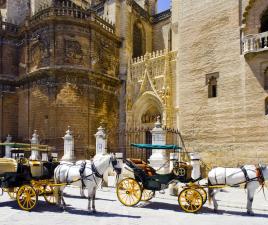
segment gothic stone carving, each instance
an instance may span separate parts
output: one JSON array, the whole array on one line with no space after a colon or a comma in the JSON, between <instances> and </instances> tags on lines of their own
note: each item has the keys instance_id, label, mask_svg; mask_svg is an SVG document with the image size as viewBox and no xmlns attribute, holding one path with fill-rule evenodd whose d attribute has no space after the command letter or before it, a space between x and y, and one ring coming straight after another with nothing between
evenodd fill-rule
<instances>
[{"instance_id":1,"label":"gothic stone carving","mask_svg":"<svg viewBox=\"0 0 268 225\"><path fill-rule=\"evenodd\" d=\"M65 53L65 61L66 63L77 64L81 64L83 60L83 53L81 45L77 40L71 39L64 39Z\"/></svg>"},{"instance_id":2,"label":"gothic stone carving","mask_svg":"<svg viewBox=\"0 0 268 225\"><path fill-rule=\"evenodd\" d=\"M37 37L34 37L34 41L31 46L30 50L31 54L31 57L32 67L38 67L36 68L43 66L45 63L45 59L48 59L50 56L49 45L50 45L49 41L47 37L42 35L37 35Z\"/></svg>"}]
</instances>

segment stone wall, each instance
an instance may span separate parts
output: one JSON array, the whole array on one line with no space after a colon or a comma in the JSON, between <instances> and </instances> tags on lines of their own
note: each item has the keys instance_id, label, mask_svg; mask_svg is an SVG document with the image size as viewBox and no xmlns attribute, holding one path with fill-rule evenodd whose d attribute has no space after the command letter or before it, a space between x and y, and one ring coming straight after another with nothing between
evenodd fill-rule
<instances>
[{"instance_id":1,"label":"stone wall","mask_svg":"<svg viewBox=\"0 0 268 225\"><path fill-rule=\"evenodd\" d=\"M17 125L18 109L18 99L16 94L13 90L13 92L7 91L9 92L1 92L1 89L0 92L0 140L4 141L6 136L9 134L13 137L17 137L18 136L18 132L17 128L18 124Z\"/></svg>"},{"instance_id":2,"label":"stone wall","mask_svg":"<svg viewBox=\"0 0 268 225\"><path fill-rule=\"evenodd\" d=\"M260 70L260 64L267 59L267 55L248 60L241 54L240 43L240 24L239 20L240 10L239 1L219 1L207 0L205 1L181 1L179 7L178 27L179 33L177 38L178 46L177 73L177 90L176 103L179 107L177 115L180 129L184 136L189 149L202 152L204 161L216 165L234 166L244 163L268 162L268 123L267 118L264 114L264 98L266 94L259 82ZM218 96L214 98L208 98L208 87L206 83L206 75L215 72L219 72L218 85Z\"/></svg>"},{"instance_id":3,"label":"stone wall","mask_svg":"<svg viewBox=\"0 0 268 225\"><path fill-rule=\"evenodd\" d=\"M42 11L32 17L28 24L27 37L23 39L26 35L22 29L20 37L15 33L9 34L6 30L6 38L9 38L6 45L1 46L1 64L0 85L4 82L8 82L17 87L17 96L11 99L4 94L4 112L0 114L0 118L4 118L5 122L0 122L1 137L5 137L9 132L15 140L28 141L35 129L37 130L42 144L54 145L61 156L63 152L63 142L62 137L69 125L73 131L75 139L75 154L78 159L92 156L95 152L95 139L94 135L101 122L108 129L118 129L119 108L118 97L119 82L118 78L119 62L119 50L120 42L118 37L114 34L113 27L110 23L94 15L89 16L85 11L79 11L74 5L69 5L68 15L63 13L55 20L61 8L57 6L47 14L47 10ZM114 136L110 141L109 145L116 149L118 137Z\"/></svg>"},{"instance_id":4,"label":"stone wall","mask_svg":"<svg viewBox=\"0 0 268 225\"><path fill-rule=\"evenodd\" d=\"M171 24L170 17L154 24L153 27L153 51L161 50L165 49L169 49L169 38L171 26L169 25Z\"/></svg>"},{"instance_id":5,"label":"stone wall","mask_svg":"<svg viewBox=\"0 0 268 225\"><path fill-rule=\"evenodd\" d=\"M112 85L114 89L118 88L116 82L99 80L98 83L105 88L103 89L94 85L93 80L83 78L84 73L76 74L79 78L70 80L66 82L67 77L60 72L54 74L57 78L54 88L46 85L47 78L49 74L41 80L38 80L30 84L30 90L27 86L19 91L19 100L20 104L19 111L19 139L26 140L31 134L37 128L41 143L47 144L55 146L61 156L63 153L63 142L62 138L68 126L71 126L75 139L75 154L77 158L85 158L94 155L95 151L95 141L94 134L102 122L108 129L117 129L118 125L118 101L114 91L110 91ZM110 139L110 146L114 146L117 139L116 137ZM94 80L98 80L97 75ZM90 76L96 76L92 74Z\"/></svg>"}]
</instances>

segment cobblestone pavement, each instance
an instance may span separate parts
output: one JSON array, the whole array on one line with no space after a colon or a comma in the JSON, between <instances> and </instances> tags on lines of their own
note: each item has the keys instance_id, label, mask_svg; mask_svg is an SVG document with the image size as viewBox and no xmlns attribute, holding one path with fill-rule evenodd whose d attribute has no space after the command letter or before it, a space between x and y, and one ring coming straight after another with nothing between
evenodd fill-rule
<instances>
[{"instance_id":1,"label":"cobblestone pavement","mask_svg":"<svg viewBox=\"0 0 268 225\"><path fill-rule=\"evenodd\" d=\"M86 209L87 207L87 200L80 197L78 188L67 188L65 200L68 205L66 212L59 211L58 207L49 205L40 197L37 207L31 212L26 212L19 209L15 201L9 199L7 193L0 197L0 225L13 225L17 224L24 225L61 225L76 224L83 225L87 224L102 225L173 225L195 224L198 225L247 225L261 225L268 224L268 202L265 200L262 192L256 193L253 205L255 216L247 216L245 212L246 198L246 192L242 189L237 189L229 188L217 195L219 202L219 212L215 213L207 203L199 213L195 214L191 214L183 212L178 205L176 197L170 196L167 194L158 194L151 202L139 204L137 207L126 207L120 204L116 196L114 189L107 189L99 190L97 194L96 208L98 212L95 214L88 214ZM266 189L266 194L268 197L268 192Z\"/></svg>"}]
</instances>

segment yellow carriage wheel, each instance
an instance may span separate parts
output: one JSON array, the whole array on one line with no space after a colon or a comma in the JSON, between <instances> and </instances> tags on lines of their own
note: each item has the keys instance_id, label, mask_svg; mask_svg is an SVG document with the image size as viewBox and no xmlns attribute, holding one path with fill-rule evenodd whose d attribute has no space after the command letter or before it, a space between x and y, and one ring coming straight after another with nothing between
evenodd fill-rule
<instances>
[{"instance_id":1,"label":"yellow carriage wheel","mask_svg":"<svg viewBox=\"0 0 268 225\"><path fill-rule=\"evenodd\" d=\"M142 194L141 201L147 201L151 200L154 196L155 195L155 191L144 189L143 188Z\"/></svg>"},{"instance_id":2,"label":"yellow carriage wheel","mask_svg":"<svg viewBox=\"0 0 268 225\"><path fill-rule=\"evenodd\" d=\"M118 183L116 193L117 191L117 196L119 200L123 205L128 206L133 206L137 204L141 200L142 194L142 190L140 185L135 179L131 178L126 178L124 179Z\"/></svg>"},{"instance_id":3,"label":"yellow carriage wheel","mask_svg":"<svg viewBox=\"0 0 268 225\"><path fill-rule=\"evenodd\" d=\"M37 203L38 197L34 188L28 185L24 185L20 187L17 193L17 202L20 208L24 210L29 211L33 209L36 205Z\"/></svg>"},{"instance_id":4,"label":"yellow carriage wheel","mask_svg":"<svg viewBox=\"0 0 268 225\"><path fill-rule=\"evenodd\" d=\"M197 189L191 188L184 188L186 189L182 190L178 197L178 200L179 204L183 211L193 213L199 211L202 207L203 203L203 199L201 194Z\"/></svg>"},{"instance_id":5,"label":"yellow carriage wheel","mask_svg":"<svg viewBox=\"0 0 268 225\"><path fill-rule=\"evenodd\" d=\"M46 185L44 188L44 197L45 201L49 203L50 204L54 204L52 205L56 204L56 193L55 189L51 186L50 185Z\"/></svg>"},{"instance_id":6,"label":"yellow carriage wheel","mask_svg":"<svg viewBox=\"0 0 268 225\"><path fill-rule=\"evenodd\" d=\"M203 205L206 203L207 199L207 194L206 190L202 187L198 187L196 188L197 190L202 196L203 201Z\"/></svg>"},{"instance_id":7,"label":"yellow carriage wheel","mask_svg":"<svg viewBox=\"0 0 268 225\"><path fill-rule=\"evenodd\" d=\"M10 189L9 188L7 192L11 200L12 199L16 199L16 195L18 190L18 188L16 187L12 189Z\"/></svg>"},{"instance_id":8,"label":"yellow carriage wheel","mask_svg":"<svg viewBox=\"0 0 268 225\"><path fill-rule=\"evenodd\" d=\"M202 187L196 184L192 184L187 187L192 188L193 188L197 190L202 196L203 200L203 205L206 203L207 199L207 194L206 190Z\"/></svg>"}]
</instances>

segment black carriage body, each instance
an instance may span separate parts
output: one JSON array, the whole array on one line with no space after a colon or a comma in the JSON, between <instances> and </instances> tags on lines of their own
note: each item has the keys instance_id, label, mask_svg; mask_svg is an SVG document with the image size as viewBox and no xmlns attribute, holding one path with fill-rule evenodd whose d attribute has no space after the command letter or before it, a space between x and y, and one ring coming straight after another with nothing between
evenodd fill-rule
<instances>
[{"instance_id":1,"label":"black carriage body","mask_svg":"<svg viewBox=\"0 0 268 225\"><path fill-rule=\"evenodd\" d=\"M137 162L138 161L142 162L142 160L134 159L127 159L126 161L126 165L132 169L134 174L135 180L141 183L144 189L155 191L159 191L168 188L168 185L174 181L175 182L188 183L192 181L192 178L189 177L189 170L188 172L185 168L185 172L180 174L176 174L172 171L171 173L167 174L157 174L155 170L154 169L143 162L143 165L146 165L145 169L140 167L140 164L137 164L133 162L133 160ZM147 170L149 169L147 168L151 168L148 170L153 171L153 174L148 174Z\"/></svg>"}]
</instances>

